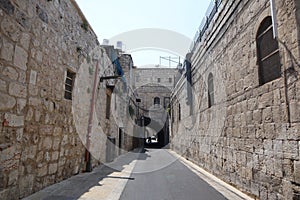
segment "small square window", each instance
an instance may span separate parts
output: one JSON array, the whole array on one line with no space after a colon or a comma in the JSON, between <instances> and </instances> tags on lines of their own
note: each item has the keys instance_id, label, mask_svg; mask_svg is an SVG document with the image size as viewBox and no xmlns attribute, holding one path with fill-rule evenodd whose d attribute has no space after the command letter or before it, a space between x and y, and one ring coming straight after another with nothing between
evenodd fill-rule
<instances>
[{"instance_id":1,"label":"small square window","mask_svg":"<svg viewBox=\"0 0 300 200\"><path fill-rule=\"evenodd\" d=\"M67 69L67 74L65 82L65 91L64 98L70 100L72 100L72 92L74 84L75 76L76 74L75 73L68 70Z\"/></svg>"},{"instance_id":2,"label":"small square window","mask_svg":"<svg viewBox=\"0 0 300 200\"><path fill-rule=\"evenodd\" d=\"M158 77L157 82L160 83L161 81L160 77L159 79Z\"/></svg>"},{"instance_id":3,"label":"small square window","mask_svg":"<svg viewBox=\"0 0 300 200\"><path fill-rule=\"evenodd\" d=\"M172 78L169 78L169 83L172 83Z\"/></svg>"}]
</instances>

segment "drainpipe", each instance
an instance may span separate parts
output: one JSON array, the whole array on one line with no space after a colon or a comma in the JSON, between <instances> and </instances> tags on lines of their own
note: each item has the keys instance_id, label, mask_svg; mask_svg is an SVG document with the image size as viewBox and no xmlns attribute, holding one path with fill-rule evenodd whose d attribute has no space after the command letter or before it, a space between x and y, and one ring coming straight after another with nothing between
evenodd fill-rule
<instances>
[{"instance_id":1,"label":"drainpipe","mask_svg":"<svg viewBox=\"0 0 300 200\"><path fill-rule=\"evenodd\" d=\"M276 7L275 0L270 0L271 14L272 18L273 32L273 36L277 41L285 46L284 42L281 41L278 37L278 26L277 22ZM285 97L286 108L287 116L287 122L289 126L290 127L291 127L291 123L290 108L288 94L288 88L287 71L286 67L283 63L283 68L284 72L283 73L284 79Z\"/></svg>"},{"instance_id":2,"label":"drainpipe","mask_svg":"<svg viewBox=\"0 0 300 200\"><path fill-rule=\"evenodd\" d=\"M278 37L278 27L277 20L276 11L276 7L275 0L270 0L271 13L273 26L273 35L274 39L277 39Z\"/></svg>"},{"instance_id":3,"label":"drainpipe","mask_svg":"<svg viewBox=\"0 0 300 200\"><path fill-rule=\"evenodd\" d=\"M86 138L86 151L85 155L86 167L86 172L91 172L92 170L91 156L90 151L90 136L92 129L93 117L94 109L95 99L97 84L97 80L99 68L99 60L97 60L95 73L94 78L93 89L92 93L92 97L90 107L89 119L88 124L88 130Z\"/></svg>"}]
</instances>

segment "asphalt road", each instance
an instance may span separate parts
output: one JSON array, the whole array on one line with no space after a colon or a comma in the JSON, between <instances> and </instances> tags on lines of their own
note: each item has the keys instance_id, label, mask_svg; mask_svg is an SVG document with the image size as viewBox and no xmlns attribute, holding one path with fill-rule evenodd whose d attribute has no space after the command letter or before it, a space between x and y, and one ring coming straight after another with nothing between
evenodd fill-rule
<instances>
[{"instance_id":1,"label":"asphalt road","mask_svg":"<svg viewBox=\"0 0 300 200\"><path fill-rule=\"evenodd\" d=\"M128 181L122 194L120 199L123 200L222 200L227 199L204 181L178 160L166 150L160 149L146 149L147 152L141 153L131 175L132 180Z\"/></svg>"}]
</instances>

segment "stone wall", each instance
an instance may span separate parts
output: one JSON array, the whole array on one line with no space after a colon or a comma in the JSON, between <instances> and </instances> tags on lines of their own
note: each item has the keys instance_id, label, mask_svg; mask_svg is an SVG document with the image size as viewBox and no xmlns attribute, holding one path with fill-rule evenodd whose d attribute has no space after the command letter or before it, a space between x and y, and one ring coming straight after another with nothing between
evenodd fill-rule
<instances>
[{"instance_id":1,"label":"stone wall","mask_svg":"<svg viewBox=\"0 0 300 200\"><path fill-rule=\"evenodd\" d=\"M160 104L164 106L164 98L169 97L170 97L171 92L175 85L175 78L178 74L178 70L173 68L136 68L135 70L134 68L136 92L141 99L142 100L141 105L146 109L150 109L154 104L154 98L159 96L160 100Z\"/></svg>"},{"instance_id":2,"label":"stone wall","mask_svg":"<svg viewBox=\"0 0 300 200\"><path fill-rule=\"evenodd\" d=\"M63 1L57 0L48 1L42 0L2 0L0 4L0 132L0 199L16 199L24 197L49 185L67 178L85 170L85 148L86 138L95 71L97 62L94 60L100 60L99 69L99 74L103 73L112 64L102 48L100 48L95 34L84 17L74 0ZM95 114L93 127L91 131L91 139L98 142L91 142L91 147L94 151L91 155L98 159L92 161L94 165L100 163L96 160L105 159L107 131L99 140L98 134L99 126L97 122L103 120ZM73 99L69 100L64 97L67 71L75 72L75 81L73 91ZM107 121L111 127L110 131L117 137L118 129L117 124L113 121ZM95 102L101 105L95 108L101 110L106 100L106 95L98 97ZM102 85L99 90L106 93L106 85ZM109 69L108 74L113 74L113 69ZM80 83L87 83L81 87Z\"/></svg>"},{"instance_id":3,"label":"stone wall","mask_svg":"<svg viewBox=\"0 0 300 200\"><path fill-rule=\"evenodd\" d=\"M260 24L264 18L270 15L269 0L257 1L238 0L240 1L223 1L221 10L217 13L205 34L204 38L196 47L191 59L192 69L193 111L191 112L186 100L187 96L185 80L178 84L172 97L172 111L174 120L171 126L171 141L173 149L217 176L240 189L260 199L297 199L300 195L299 183L300 119L299 100L300 95L299 66L299 27L296 19L299 15L295 6L296 0L276 1L277 7L278 29L280 42L279 47L282 66L282 77L263 85L259 85L256 43L256 35ZM215 105L208 107L208 76L211 72L214 76L214 85Z\"/></svg>"}]
</instances>

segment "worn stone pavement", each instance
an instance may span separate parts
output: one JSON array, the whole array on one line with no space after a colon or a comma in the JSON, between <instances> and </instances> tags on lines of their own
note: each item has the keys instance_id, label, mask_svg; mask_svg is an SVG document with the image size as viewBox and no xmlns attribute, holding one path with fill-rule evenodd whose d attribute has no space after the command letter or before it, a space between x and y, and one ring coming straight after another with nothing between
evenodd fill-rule
<instances>
[{"instance_id":1,"label":"worn stone pavement","mask_svg":"<svg viewBox=\"0 0 300 200\"><path fill-rule=\"evenodd\" d=\"M77 199L82 200L109 200L126 199L131 198L129 194L133 191L135 194L135 199L139 199L144 194L137 196L138 192L129 187L144 187L147 181L145 182L139 182L139 177L144 176L148 179L147 175L151 170L156 171L162 171L158 168L148 169L154 162L156 166L165 166L163 168L171 173L171 169L174 162L182 166L180 170L185 171L191 175L196 180L198 179L205 184L199 186L207 188L199 188L200 194L202 191L203 195L212 191L223 199L246 200L251 198L229 185L208 173L196 165L188 161L171 150L164 149L136 150L123 155L119 157L113 162L96 168L90 173L85 173L74 176L61 182L48 187L24 199L27 200L73 200ZM171 199L163 195L164 191L150 191L152 192L144 195L143 199L152 199L151 193L155 194L156 193L162 196L161 199ZM152 182L148 184L157 184L155 178L151 178ZM169 158L161 160L162 155ZM140 169L138 169L142 165L146 166ZM197 183L195 182L196 186L192 186L197 189ZM189 189L185 191L189 193ZM159 187L163 190L164 187ZM161 177L165 175L158 175ZM188 195L186 199L189 199ZM176 189L171 190L176 191ZM167 193L171 191L166 191Z\"/></svg>"}]
</instances>

